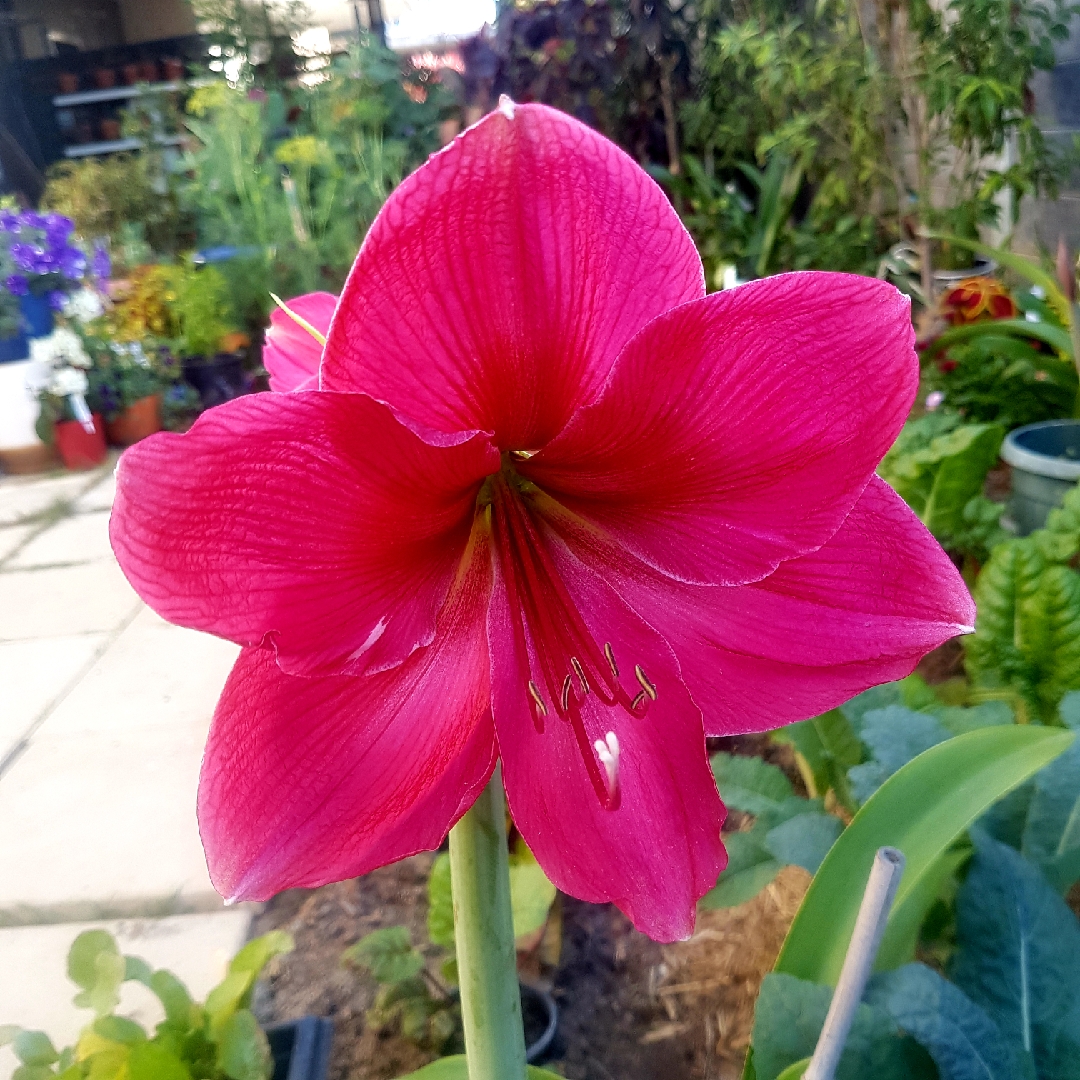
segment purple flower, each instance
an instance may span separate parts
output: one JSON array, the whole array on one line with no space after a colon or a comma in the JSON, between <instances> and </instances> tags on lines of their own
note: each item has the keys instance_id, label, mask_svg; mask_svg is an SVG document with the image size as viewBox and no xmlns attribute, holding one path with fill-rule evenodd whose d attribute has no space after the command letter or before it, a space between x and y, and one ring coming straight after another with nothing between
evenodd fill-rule
<instances>
[{"instance_id":1,"label":"purple flower","mask_svg":"<svg viewBox=\"0 0 1080 1080\"><path fill-rule=\"evenodd\" d=\"M51 213L45 216L45 225L46 237L50 245L58 247L63 245L69 236L74 230L74 222L69 217L56 213Z\"/></svg>"},{"instance_id":2,"label":"purple flower","mask_svg":"<svg viewBox=\"0 0 1080 1080\"><path fill-rule=\"evenodd\" d=\"M111 260L107 249L101 245L95 245L91 261L91 271L94 277L101 279L107 279L111 272Z\"/></svg>"},{"instance_id":3,"label":"purple flower","mask_svg":"<svg viewBox=\"0 0 1080 1080\"><path fill-rule=\"evenodd\" d=\"M62 311L64 306L66 294L60 290L50 290L47 295L48 304L51 309L55 311Z\"/></svg>"},{"instance_id":4,"label":"purple flower","mask_svg":"<svg viewBox=\"0 0 1080 1080\"><path fill-rule=\"evenodd\" d=\"M21 228L19 215L6 209L0 210L0 230L9 233L16 234L20 232Z\"/></svg>"},{"instance_id":5,"label":"purple flower","mask_svg":"<svg viewBox=\"0 0 1080 1080\"><path fill-rule=\"evenodd\" d=\"M40 229L46 228L46 217L35 211L29 210L23 212L20 217L21 224L26 227Z\"/></svg>"},{"instance_id":6,"label":"purple flower","mask_svg":"<svg viewBox=\"0 0 1080 1080\"><path fill-rule=\"evenodd\" d=\"M87 260L85 254L77 248L72 246L66 246L58 250L58 267L63 276L70 280L79 280L84 276L87 265Z\"/></svg>"},{"instance_id":7,"label":"purple flower","mask_svg":"<svg viewBox=\"0 0 1080 1080\"><path fill-rule=\"evenodd\" d=\"M5 284L8 291L15 296L22 296L27 295L29 288L26 277L20 274L12 274L6 279Z\"/></svg>"},{"instance_id":8,"label":"purple flower","mask_svg":"<svg viewBox=\"0 0 1080 1080\"><path fill-rule=\"evenodd\" d=\"M30 272L36 272L34 268L36 260L37 250L33 245L26 243L17 243L11 245L10 252L15 263L18 268Z\"/></svg>"}]
</instances>

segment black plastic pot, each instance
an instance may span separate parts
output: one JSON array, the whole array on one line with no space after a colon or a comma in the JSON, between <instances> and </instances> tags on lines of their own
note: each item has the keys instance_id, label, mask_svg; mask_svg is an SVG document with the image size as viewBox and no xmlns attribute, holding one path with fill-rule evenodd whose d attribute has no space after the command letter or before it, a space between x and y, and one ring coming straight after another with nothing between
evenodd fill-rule
<instances>
[{"instance_id":1,"label":"black plastic pot","mask_svg":"<svg viewBox=\"0 0 1080 1080\"><path fill-rule=\"evenodd\" d=\"M534 1064L543 1060L550 1048L556 1035L558 1020L558 1007L552 995L545 991L522 982L520 986L527 1047L526 1056L528 1064Z\"/></svg>"},{"instance_id":2,"label":"black plastic pot","mask_svg":"<svg viewBox=\"0 0 1080 1080\"><path fill-rule=\"evenodd\" d=\"M232 353L221 353L211 357L185 357L182 361L183 378L198 391L203 408L211 408L244 394L247 389L241 355Z\"/></svg>"},{"instance_id":3,"label":"black plastic pot","mask_svg":"<svg viewBox=\"0 0 1080 1080\"><path fill-rule=\"evenodd\" d=\"M328 1019L308 1016L294 1021L287 1021L268 1026L265 1030L270 1046L274 1065L272 1080L327 1080L332 1036L332 1022Z\"/></svg>"}]
</instances>

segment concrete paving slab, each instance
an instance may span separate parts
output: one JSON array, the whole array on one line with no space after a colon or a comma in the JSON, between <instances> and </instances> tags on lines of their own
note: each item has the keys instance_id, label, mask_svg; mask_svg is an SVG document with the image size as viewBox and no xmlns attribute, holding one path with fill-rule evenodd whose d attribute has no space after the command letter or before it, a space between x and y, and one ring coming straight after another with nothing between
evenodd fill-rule
<instances>
[{"instance_id":1,"label":"concrete paving slab","mask_svg":"<svg viewBox=\"0 0 1080 1080\"><path fill-rule=\"evenodd\" d=\"M112 507L116 489L115 471L110 471L103 479L87 492L78 498L75 503L75 509L76 513L107 511Z\"/></svg>"},{"instance_id":2,"label":"concrete paving slab","mask_svg":"<svg viewBox=\"0 0 1080 1080\"><path fill-rule=\"evenodd\" d=\"M169 625L148 608L143 608L76 687L49 717L40 730L41 737L92 731L113 734L188 721L205 733L230 670L240 650L238 646L209 635Z\"/></svg>"},{"instance_id":3,"label":"concrete paving slab","mask_svg":"<svg viewBox=\"0 0 1080 1080\"><path fill-rule=\"evenodd\" d=\"M116 629L137 610L141 603L113 559L102 559L83 565L53 569L0 571L0 641L94 633Z\"/></svg>"},{"instance_id":4,"label":"concrete paving slab","mask_svg":"<svg viewBox=\"0 0 1080 1080\"><path fill-rule=\"evenodd\" d=\"M92 731L51 737L39 732L0 778L0 926L77 919L129 917L220 910L223 903L210 884L198 835L195 812L198 775L205 737L205 724L185 723L109 732Z\"/></svg>"},{"instance_id":5,"label":"concrete paving slab","mask_svg":"<svg viewBox=\"0 0 1080 1080\"><path fill-rule=\"evenodd\" d=\"M92 659L95 653L108 638L104 633L87 635L0 643L0 762L6 756L46 709Z\"/></svg>"},{"instance_id":6,"label":"concrete paving slab","mask_svg":"<svg viewBox=\"0 0 1080 1080\"><path fill-rule=\"evenodd\" d=\"M45 477L6 477L0 480L0 525L27 523L29 519L37 520L53 511L57 504L68 505L96 481L107 467L103 466L102 471L67 473Z\"/></svg>"},{"instance_id":7,"label":"concrete paving slab","mask_svg":"<svg viewBox=\"0 0 1080 1080\"><path fill-rule=\"evenodd\" d=\"M46 1031L58 1049L73 1044L81 1029L94 1018L91 1011L74 1007L71 1000L77 989L66 977L66 955L74 938L84 930L102 928L116 936L122 954L139 956L155 968L166 968L182 980L198 1001L223 977L229 958L245 943L253 912L245 906L220 913L105 922L77 923L0 929L0 1024L13 1023L26 1028ZM150 1031L164 1016L157 998L141 984L129 983L123 985L118 1013L138 1022ZM0 1076L7 1080L17 1063L9 1047L0 1051Z\"/></svg>"},{"instance_id":8,"label":"concrete paving slab","mask_svg":"<svg viewBox=\"0 0 1080 1080\"><path fill-rule=\"evenodd\" d=\"M29 525L22 526L15 525L4 527L0 525L0 563L4 562L26 539L30 535L37 530L37 526Z\"/></svg>"},{"instance_id":9,"label":"concrete paving slab","mask_svg":"<svg viewBox=\"0 0 1080 1080\"><path fill-rule=\"evenodd\" d=\"M101 513L87 513L64 518L43 531L4 564L5 573L17 569L59 566L84 563L104 559L114 560L108 534L108 515Z\"/></svg>"}]
</instances>

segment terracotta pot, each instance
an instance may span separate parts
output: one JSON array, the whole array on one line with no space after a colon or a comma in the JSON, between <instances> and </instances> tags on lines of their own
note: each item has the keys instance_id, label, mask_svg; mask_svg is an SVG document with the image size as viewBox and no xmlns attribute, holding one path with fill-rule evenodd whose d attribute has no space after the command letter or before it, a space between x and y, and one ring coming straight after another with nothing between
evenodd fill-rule
<instances>
[{"instance_id":1,"label":"terracotta pot","mask_svg":"<svg viewBox=\"0 0 1080 1080\"><path fill-rule=\"evenodd\" d=\"M186 74L184 62L176 58L164 58L162 63L166 80L174 82L183 80Z\"/></svg>"},{"instance_id":2,"label":"terracotta pot","mask_svg":"<svg viewBox=\"0 0 1080 1080\"><path fill-rule=\"evenodd\" d=\"M55 425L55 441L56 447L65 466L73 471L94 468L105 460L107 452L104 430L104 423L100 414L95 413L91 418L95 429L92 433L87 432L79 421L63 421Z\"/></svg>"},{"instance_id":3,"label":"terracotta pot","mask_svg":"<svg viewBox=\"0 0 1080 1080\"><path fill-rule=\"evenodd\" d=\"M159 81L159 72L157 63L152 60L145 60L140 65L140 71L141 81L152 83Z\"/></svg>"},{"instance_id":4,"label":"terracotta pot","mask_svg":"<svg viewBox=\"0 0 1080 1080\"><path fill-rule=\"evenodd\" d=\"M140 81L141 73L141 65L137 63L128 63L123 66L122 71L124 82L128 85L134 85Z\"/></svg>"},{"instance_id":5,"label":"terracotta pot","mask_svg":"<svg viewBox=\"0 0 1080 1080\"><path fill-rule=\"evenodd\" d=\"M121 137L121 125L119 120L110 118L101 120L99 126L101 137L104 141L118 141Z\"/></svg>"},{"instance_id":6,"label":"terracotta pot","mask_svg":"<svg viewBox=\"0 0 1080 1080\"><path fill-rule=\"evenodd\" d=\"M121 447L129 446L152 434L161 430L161 395L152 395L143 398L126 408L113 420L105 422L105 430L110 444Z\"/></svg>"},{"instance_id":7,"label":"terracotta pot","mask_svg":"<svg viewBox=\"0 0 1080 1080\"><path fill-rule=\"evenodd\" d=\"M77 74L66 72L62 72L57 75L58 86L61 94L73 94L78 92L79 88L79 78Z\"/></svg>"},{"instance_id":8,"label":"terracotta pot","mask_svg":"<svg viewBox=\"0 0 1080 1080\"><path fill-rule=\"evenodd\" d=\"M24 447L0 449L0 470L11 475L27 475L49 471L57 467L57 457L55 448L43 443L37 443Z\"/></svg>"},{"instance_id":9,"label":"terracotta pot","mask_svg":"<svg viewBox=\"0 0 1080 1080\"><path fill-rule=\"evenodd\" d=\"M93 73L95 85L100 89L109 89L115 86L116 82L116 74L115 70L108 68L96 68Z\"/></svg>"}]
</instances>

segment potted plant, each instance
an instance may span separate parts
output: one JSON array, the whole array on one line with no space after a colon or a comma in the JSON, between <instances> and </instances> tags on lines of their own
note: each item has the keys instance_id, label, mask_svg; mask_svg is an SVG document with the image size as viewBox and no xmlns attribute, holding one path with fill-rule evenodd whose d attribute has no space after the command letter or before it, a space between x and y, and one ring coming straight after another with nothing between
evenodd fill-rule
<instances>
[{"instance_id":1,"label":"potted plant","mask_svg":"<svg viewBox=\"0 0 1080 1080\"><path fill-rule=\"evenodd\" d=\"M154 969L140 957L122 955L115 939L104 929L91 929L76 936L67 958L68 973L78 990L73 1000L77 1007L94 1010L94 1018L84 1027L74 1046L57 1049L45 1032L26 1030L15 1025L0 1026L0 1045L11 1044L22 1066L17 1075L48 1076L61 1075L72 1080L117 1076L166 1077L197 1077L213 1080L326 1080L331 1030L329 1021L308 1017L262 1030L250 1008L255 981L269 960L294 948L290 935L277 930L247 943L232 959L224 978L201 1003L194 1000L184 983L168 970ZM137 981L158 997L164 1016L152 1033L117 1012L123 983Z\"/></svg>"},{"instance_id":2,"label":"potted plant","mask_svg":"<svg viewBox=\"0 0 1080 1080\"><path fill-rule=\"evenodd\" d=\"M47 337L33 339L31 343L31 360L35 368L32 382L40 407L37 432L42 442L55 445L65 466L75 470L95 467L105 459L106 449L103 419L92 395L88 372L93 364L78 335L69 328L60 327Z\"/></svg>"}]
</instances>

